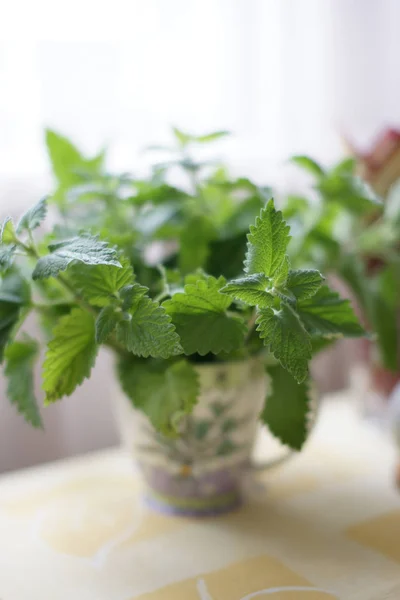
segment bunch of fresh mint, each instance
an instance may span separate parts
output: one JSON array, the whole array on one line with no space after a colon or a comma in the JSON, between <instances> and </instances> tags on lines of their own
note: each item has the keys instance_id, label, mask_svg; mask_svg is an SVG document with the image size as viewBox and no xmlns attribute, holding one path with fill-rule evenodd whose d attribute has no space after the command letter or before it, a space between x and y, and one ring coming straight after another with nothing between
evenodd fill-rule
<instances>
[{"instance_id":1,"label":"bunch of fresh mint","mask_svg":"<svg viewBox=\"0 0 400 600\"><path fill-rule=\"evenodd\" d=\"M314 192L313 198L293 195L288 197L283 208L283 212L296 235L291 257L296 266L313 265L327 273L332 273L346 282L357 301L369 326L376 334L376 341L382 364L392 371L400 370L400 328L399 323L400 301L400 184L395 185L383 201L355 173L355 162L352 158L342 161L330 169L326 169L309 157L297 156L291 160L312 176Z\"/></svg>"},{"instance_id":2,"label":"bunch of fresh mint","mask_svg":"<svg viewBox=\"0 0 400 600\"><path fill-rule=\"evenodd\" d=\"M234 203L229 179L214 187L229 202L216 202L221 219L215 222L216 210L207 194L199 199L208 183L186 193L156 180L135 188L143 190L130 197L122 193L123 186L136 187L130 179L98 173L90 179L90 169L97 170L102 157L84 162L76 155L71 185L62 174L73 148L61 137L63 150L57 159L58 187L52 202L59 206L60 218L51 233L36 233L46 216L48 204L44 199L25 213L16 225L8 218L2 223L0 253L0 354L8 382L7 393L12 404L36 427L42 422L33 390L33 370L40 344L22 332L29 313L36 312L48 339L42 371L46 405L71 394L91 373L100 345L108 346L116 353L120 383L135 407L143 411L156 429L167 435L179 435L181 421L192 411L198 399L199 385L195 364L200 361L245 359L255 354L266 355L266 368L273 383L260 418L289 447L300 449L306 437L307 425L309 376L308 365L313 353L332 338L364 334L348 302L329 289L319 271L291 269L288 253L289 227L271 199L261 210L248 235L243 274L229 281L225 277L232 257L226 254L232 242L227 223L236 223L235 235L241 236L249 213L262 197L257 187L246 180L234 186L251 187L251 196ZM164 252L157 267L146 259L150 240L174 241L173 252ZM178 218L154 223L163 207L173 204ZM127 218L128 213L139 217L139 224ZM215 273L215 265L222 263L221 273ZM68 195L80 185L80 194ZM159 233L161 227L169 234L165 237ZM221 216L223 204L228 218ZM214 226L212 237L207 226Z\"/></svg>"}]
</instances>

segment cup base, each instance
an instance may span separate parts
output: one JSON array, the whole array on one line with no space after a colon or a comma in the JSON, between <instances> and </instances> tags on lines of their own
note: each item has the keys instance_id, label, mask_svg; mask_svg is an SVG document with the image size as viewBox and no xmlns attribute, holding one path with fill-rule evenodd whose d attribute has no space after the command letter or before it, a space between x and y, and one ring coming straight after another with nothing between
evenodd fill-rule
<instances>
[{"instance_id":1,"label":"cup base","mask_svg":"<svg viewBox=\"0 0 400 600\"><path fill-rule=\"evenodd\" d=\"M242 496L239 490L235 490L222 494L203 498L199 497L177 497L166 495L151 490L146 492L144 499L147 506L158 512L174 516L191 517L208 517L218 515L232 511L240 507L243 501Z\"/></svg>"}]
</instances>

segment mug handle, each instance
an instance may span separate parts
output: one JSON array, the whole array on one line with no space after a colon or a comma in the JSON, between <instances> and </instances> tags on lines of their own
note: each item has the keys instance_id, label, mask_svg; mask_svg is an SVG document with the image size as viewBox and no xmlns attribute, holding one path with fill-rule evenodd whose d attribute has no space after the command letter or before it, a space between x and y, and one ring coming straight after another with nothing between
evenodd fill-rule
<instances>
[{"instance_id":1,"label":"mug handle","mask_svg":"<svg viewBox=\"0 0 400 600\"><path fill-rule=\"evenodd\" d=\"M270 460L260 461L251 460L250 467L253 472L261 472L279 466L289 460L294 455L298 454L298 452L289 448L285 448L285 450L278 456ZM315 391L312 398L310 407L308 427L307 428L307 439L310 434L314 426L319 413L320 404L317 392Z\"/></svg>"},{"instance_id":2,"label":"mug handle","mask_svg":"<svg viewBox=\"0 0 400 600\"><path fill-rule=\"evenodd\" d=\"M255 472L260 472L271 469L275 467L279 466L284 463L292 457L296 452L288 448L280 455L275 458L269 460L261 461L257 461L253 459L250 464L251 470Z\"/></svg>"}]
</instances>

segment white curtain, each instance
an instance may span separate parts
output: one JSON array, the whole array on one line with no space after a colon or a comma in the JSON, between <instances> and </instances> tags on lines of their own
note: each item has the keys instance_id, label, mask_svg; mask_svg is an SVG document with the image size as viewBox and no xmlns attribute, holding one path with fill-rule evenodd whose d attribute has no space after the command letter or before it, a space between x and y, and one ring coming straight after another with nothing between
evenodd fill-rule
<instances>
[{"instance_id":1,"label":"white curtain","mask_svg":"<svg viewBox=\"0 0 400 600\"><path fill-rule=\"evenodd\" d=\"M293 153L309 153L324 161L334 161L342 151L340 136L343 132L364 147L385 125L400 125L400 1L394 0L115 0L111 1L71 0L67 3L28 0L11 2L0 24L0 213L16 212L49 188L49 170L43 146L43 129L46 125L69 135L88 152L94 152L106 142L110 147L109 166L133 171L141 165L138 150L149 143L167 141L170 124L198 132L224 128L234 131L235 137L220 146L220 151L236 170L278 185L285 185L289 174L282 166L286 157ZM107 382L98 370L96 378L59 407L44 411L60 435L46 434L46 438L28 433L2 399L0 431L0 467L28 463L37 444L62 445L58 451L42 451L48 456L82 450L115 439L109 421ZM15 460L1 458L10 453L11 441L27 450ZM94 397L105 426L92 426Z\"/></svg>"}]
</instances>

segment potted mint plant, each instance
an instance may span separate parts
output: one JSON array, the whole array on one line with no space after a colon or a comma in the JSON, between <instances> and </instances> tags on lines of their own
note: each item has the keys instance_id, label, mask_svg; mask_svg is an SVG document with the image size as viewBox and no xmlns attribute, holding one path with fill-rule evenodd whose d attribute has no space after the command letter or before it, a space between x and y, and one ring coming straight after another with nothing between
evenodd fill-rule
<instances>
[{"instance_id":1,"label":"potted mint plant","mask_svg":"<svg viewBox=\"0 0 400 600\"><path fill-rule=\"evenodd\" d=\"M45 405L69 395L90 376L100 345L107 346L115 355L116 377L125 395L120 407L123 435L139 462L148 489L147 497L153 506L180 514L203 514L227 510L239 502L241 477L248 468L258 419L290 449L300 450L307 438L311 407L308 364L314 353L331 337L363 335L349 302L327 287L318 269L291 269L288 253L289 227L271 200L265 201L265 192L248 180L231 179L219 166L203 176L200 166L188 157L188 145L216 139L221 133L197 138L175 131L184 158L178 158L190 176L191 189L179 189L165 182L166 166L155 168L149 178L137 180L128 175L109 175L102 166L103 155L87 160L68 140L49 131L46 138L59 187L49 200L42 200L15 223L8 217L1 228L0 351L8 384L8 398L32 425L41 426L41 417L33 391L33 370L41 343L24 334L24 323L30 312L37 312L47 341L42 372ZM40 230L49 204L58 218L49 233ZM249 214L259 212L247 234Z\"/></svg>"}]
</instances>

